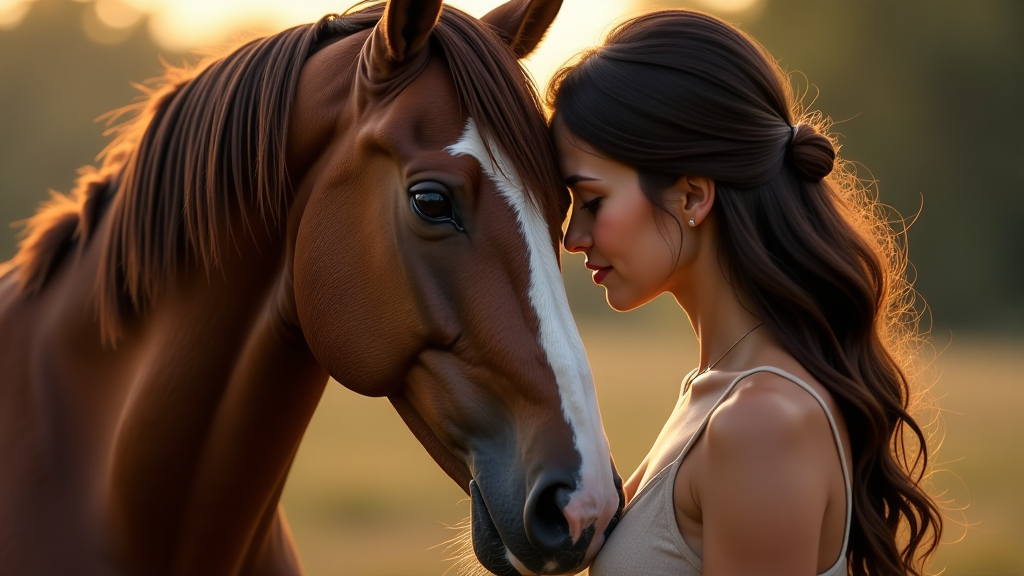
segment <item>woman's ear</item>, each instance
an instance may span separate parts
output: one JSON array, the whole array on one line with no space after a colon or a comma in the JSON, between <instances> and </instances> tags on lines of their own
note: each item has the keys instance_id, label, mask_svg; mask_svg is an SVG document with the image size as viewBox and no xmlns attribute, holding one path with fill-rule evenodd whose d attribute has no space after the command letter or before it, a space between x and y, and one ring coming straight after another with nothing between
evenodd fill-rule
<instances>
[{"instance_id":1,"label":"woman's ear","mask_svg":"<svg viewBox=\"0 0 1024 576\"><path fill-rule=\"evenodd\" d=\"M693 227L698 226L711 212L715 199L715 181L705 176L688 176L684 175L678 179L673 188L681 197L680 209L682 213L681 215L687 225Z\"/></svg>"}]
</instances>

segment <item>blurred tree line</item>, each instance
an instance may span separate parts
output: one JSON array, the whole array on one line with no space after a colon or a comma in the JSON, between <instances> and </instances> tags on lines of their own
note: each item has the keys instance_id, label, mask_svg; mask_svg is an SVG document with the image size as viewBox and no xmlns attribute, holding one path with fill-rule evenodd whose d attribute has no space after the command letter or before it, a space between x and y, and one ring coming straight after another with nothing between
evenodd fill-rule
<instances>
[{"instance_id":1,"label":"blurred tree line","mask_svg":"<svg viewBox=\"0 0 1024 576\"><path fill-rule=\"evenodd\" d=\"M788 71L797 71L797 87L809 90L804 102L836 119L845 158L860 163L860 177L877 179L881 199L909 218L922 210L910 233L911 259L918 272L917 288L933 311L937 327L1024 333L1024 172L1016 162L1024 161L1024 2L1018 0L764 0L752 14L724 17L737 23L763 43ZM139 93L128 84L160 74L159 52L145 33L145 19L108 46L87 37L91 4L66 0L37 0L20 26L0 32L0 220L7 222L28 217L49 189L68 191L77 167L92 162L105 143L95 117L132 101ZM591 287L573 303L578 314L599 314L600 294ZM15 250L14 231L0 233L0 261L9 258ZM685 0L641 1L650 8L688 5ZM571 292L584 290L579 278L568 282ZM163 57L178 63L183 57L162 51Z\"/></svg>"},{"instance_id":2,"label":"blurred tree line","mask_svg":"<svg viewBox=\"0 0 1024 576\"><path fill-rule=\"evenodd\" d=\"M917 288L934 311L937 327L957 326L1005 332L1024 332L1024 175L1018 163L1024 159L1024 3L1019 0L769 0L761 16L744 27L757 38L789 69L803 72L820 93L812 89L807 100L839 123L833 129L842 135L842 155L863 165L859 175L877 179L881 200L895 207L907 218L922 210L910 233L910 257L918 272Z\"/></svg>"}]
</instances>

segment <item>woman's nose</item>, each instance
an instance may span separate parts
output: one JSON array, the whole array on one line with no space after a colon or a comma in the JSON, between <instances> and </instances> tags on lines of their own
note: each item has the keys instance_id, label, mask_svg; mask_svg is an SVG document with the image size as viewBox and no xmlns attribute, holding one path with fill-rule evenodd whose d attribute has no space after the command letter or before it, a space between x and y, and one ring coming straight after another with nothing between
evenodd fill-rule
<instances>
[{"instance_id":1,"label":"woman's nose","mask_svg":"<svg viewBox=\"0 0 1024 576\"><path fill-rule=\"evenodd\" d=\"M571 215L563 240L563 244L566 250L571 253L575 253L584 252L592 246L592 236L588 226L583 223L580 218L576 218Z\"/></svg>"}]
</instances>

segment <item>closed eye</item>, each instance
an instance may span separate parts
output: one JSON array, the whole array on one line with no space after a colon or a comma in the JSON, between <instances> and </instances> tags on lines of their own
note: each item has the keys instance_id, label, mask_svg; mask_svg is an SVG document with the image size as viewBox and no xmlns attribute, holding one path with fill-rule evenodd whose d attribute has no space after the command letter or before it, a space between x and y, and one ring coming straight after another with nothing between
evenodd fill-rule
<instances>
[{"instance_id":1,"label":"closed eye","mask_svg":"<svg viewBox=\"0 0 1024 576\"><path fill-rule=\"evenodd\" d=\"M583 203L580 205L579 209L583 210L596 214L600 203L603 197L599 196L591 200Z\"/></svg>"}]
</instances>

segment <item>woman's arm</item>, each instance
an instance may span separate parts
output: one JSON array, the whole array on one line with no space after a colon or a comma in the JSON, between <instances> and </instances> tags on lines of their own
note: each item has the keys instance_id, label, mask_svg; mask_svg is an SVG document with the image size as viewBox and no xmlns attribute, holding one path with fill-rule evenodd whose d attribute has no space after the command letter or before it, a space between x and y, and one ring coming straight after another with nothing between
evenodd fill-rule
<instances>
[{"instance_id":1,"label":"woman's arm","mask_svg":"<svg viewBox=\"0 0 1024 576\"><path fill-rule=\"evenodd\" d=\"M757 374L745 380L730 399L719 408L711 419L706 430L699 468L694 470L692 496L701 512L703 527L703 575L708 576L748 575L812 576L817 573L822 526L829 497L829 474L840 467L827 417L813 398L787 380L772 374Z\"/></svg>"}]
</instances>

